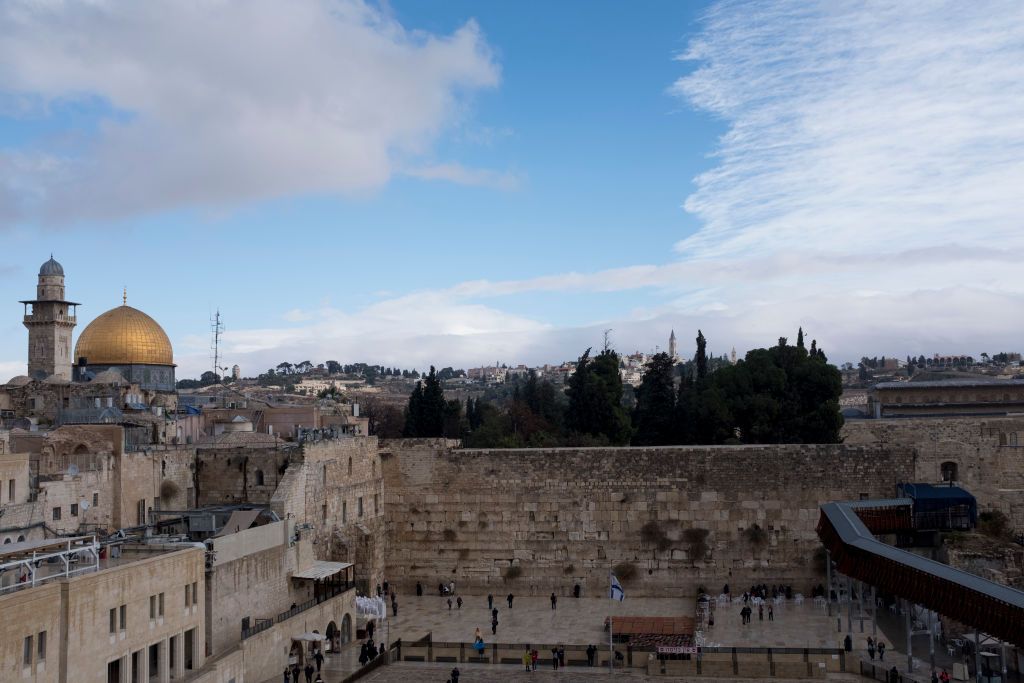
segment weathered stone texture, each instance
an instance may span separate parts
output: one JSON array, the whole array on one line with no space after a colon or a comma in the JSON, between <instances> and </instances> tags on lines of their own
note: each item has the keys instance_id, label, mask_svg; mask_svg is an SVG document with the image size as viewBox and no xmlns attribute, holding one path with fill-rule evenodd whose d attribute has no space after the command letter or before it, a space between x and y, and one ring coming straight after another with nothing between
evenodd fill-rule
<instances>
[{"instance_id":1,"label":"weathered stone texture","mask_svg":"<svg viewBox=\"0 0 1024 683\"><path fill-rule=\"evenodd\" d=\"M957 483L975 495L982 509L998 509L1008 515L1017 529L1024 529L1024 417L963 418L886 419L851 421L842 429L845 443L891 447L912 448L916 454L913 481L934 483L942 481L942 463L956 464Z\"/></svg>"},{"instance_id":2,"label":"weathered stone texture","mask_svg":"<svg viewBox=\"0 0 1024 683\"><path fill-rule=\"evenodd\" d=\"M701 582L715 588L726 582L796 583L805 591L817 579L812 558L818 544L815 530L821 502L839 499L892 496L895 484L914 475L913 449L831 445L503 450L457 450L420 443L393 442L384 458L389 530L388 575L409 586L420 580L431 590L441 581L454 580L472 590L544 594L553 590L565 594L578 582L591 596L606 591L608 568L625 562L637 570L630 589L639 593L693 592ZM701 557L699 543L690 529L707 530L707 552ZM508 581L503 577L510 565L518 566L522 576ZM764 532L747 531L756 524Z\"/></svg>"}]
</instances>

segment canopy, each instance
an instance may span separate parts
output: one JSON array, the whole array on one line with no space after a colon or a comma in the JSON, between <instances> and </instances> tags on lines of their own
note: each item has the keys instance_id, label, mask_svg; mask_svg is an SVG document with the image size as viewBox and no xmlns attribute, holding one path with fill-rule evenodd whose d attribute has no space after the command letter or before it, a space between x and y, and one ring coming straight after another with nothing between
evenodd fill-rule
<instances>
[{"instance_id":1,"label":"canopy","mask_svg":"<svg viewBox=\"0 0 1024 683\"><path fill-rule=\"evenodd\" d=\"M292 638L293 641L314 642L318 642L327 640L325 636L318 633L307 632Z\"/></svg>"}]
</instances>

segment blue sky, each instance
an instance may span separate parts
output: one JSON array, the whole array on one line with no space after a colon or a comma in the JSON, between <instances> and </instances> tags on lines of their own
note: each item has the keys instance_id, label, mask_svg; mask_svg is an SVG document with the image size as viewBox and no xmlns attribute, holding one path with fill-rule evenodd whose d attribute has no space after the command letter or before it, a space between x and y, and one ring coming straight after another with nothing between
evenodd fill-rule
<instances>
[{"instance_id":1,"label":"blue sky","mask_svg":"<svg viewBox=\"0 0 1024 683\"><path fill-rule=\"evenodd\" d=\"M895 3L868 9L835 3L392 2L384 7L337 0L227 2L214 6L106 1L92 5L7 3L0 11L0 286L10 304L0 323L0 376L23 373L26 336L16 301L32 294L37 266L52 253L63 263L83 322L119 303L121 288L169 331L182 377L208 368L208 318L218 306L227 322L227 358L252 374L283 360L363 361L406 366L559 362L598 344L606 327L619 350L654 350L675 326L685 352L699 325L718 352L764 345L804 324L837 361L878 354L977 352L1019 348L1020 319L999 314L1023 303L1015 256L1023 246L1021 215L1024 10L1015 2L975 6Z\"/></svg>"}]
</instances>

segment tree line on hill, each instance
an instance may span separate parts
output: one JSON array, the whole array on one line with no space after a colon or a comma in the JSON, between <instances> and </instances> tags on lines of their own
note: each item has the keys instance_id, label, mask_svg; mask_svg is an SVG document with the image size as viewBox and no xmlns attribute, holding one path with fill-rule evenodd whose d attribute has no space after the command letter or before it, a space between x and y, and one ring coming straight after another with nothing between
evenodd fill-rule
<instances>
[{"instance_id":1,"label":"tree line on hill","mask_svg":"<svg viewBox=\"0 0 1024 683\"><path fill-rule=\"evenodd\" d=\"M620 356L608 347L592 357L590 348L582 354L564 392L533 374L514 385L511 398L503 406L482 399L446 400L434 368L414 387L404 414L403 436L461 438L465 446L496 448L604 445L642 445L764 443L837 443L843 422L839 407L841 376L814 341L806 349L801 328L795 346L782 337L772 348L753 350L735 364L708 358L706 338L698 331L694 360L678 365L665 352L654 355L646 365L639 387L633 388L633 409L628 408L620 373Z\"/></svg>"}]
</instances>

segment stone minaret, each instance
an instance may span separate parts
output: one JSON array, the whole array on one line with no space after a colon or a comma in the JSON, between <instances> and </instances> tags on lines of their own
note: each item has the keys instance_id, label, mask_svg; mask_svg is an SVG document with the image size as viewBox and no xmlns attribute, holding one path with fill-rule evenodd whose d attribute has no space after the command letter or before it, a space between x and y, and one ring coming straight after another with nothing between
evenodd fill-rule
<instances>
[{"instance_id":1,"label":"stone minaret","mask_svg":"<svg viewBox=\"0 0 1024 683\"><path fill-rule=\"evenodd\" d=\"M676 361L678 357L677 354L676 337L673 329L671 332L669 342L669 356L672 361Z\"/></svg>"},{"instance_id":2,"label":"stone minaret","mask_svg":"<svg viewBox=\"0 0 1024 683\"><path fill-rule=\"evenodd\" d=\"M70 381L72 361L72 331L76 324L76 308L79 304L65 300L64 272L62 266L50 256L49 260L41 266L38 276L37 295L35 300L21 301L25 308L23 322L29 332L28 357L28 375L34 379L44 379L52 375Z\"/></svg>"}]
</instances>

